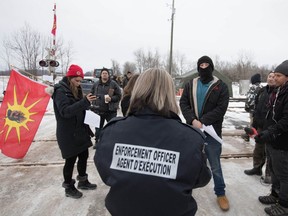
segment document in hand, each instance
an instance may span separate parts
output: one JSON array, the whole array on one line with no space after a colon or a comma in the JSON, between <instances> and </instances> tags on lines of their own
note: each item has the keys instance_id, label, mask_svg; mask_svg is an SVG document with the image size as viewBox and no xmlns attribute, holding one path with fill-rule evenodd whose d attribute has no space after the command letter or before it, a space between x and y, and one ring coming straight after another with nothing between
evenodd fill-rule
<instances>
[{"instance_id":1,"label":"document in hand","mask_svg":"<svg viewBox=\"0 0 288 216\"><path fill-rule=\"evenodd\" d=\"M211 138L213 138L221 144L223 143L222 139L218 136L214 129L212 125L209 125L207 126L203 124L203 128L202 129L211 136L213 137Z\"/></svg>"},{"instance_id":2,"label":"document in hand","mask_svg":"<svg viewBox=\"0 0 288 216\"><path fill-rule=\"evenodd\" d=\"M85 116L84 123L90 125L92 127L99 127L100 123L100 116L95 113L94 112L90 110L86 110L86 114Z\"/></svg>"}]
</instances>

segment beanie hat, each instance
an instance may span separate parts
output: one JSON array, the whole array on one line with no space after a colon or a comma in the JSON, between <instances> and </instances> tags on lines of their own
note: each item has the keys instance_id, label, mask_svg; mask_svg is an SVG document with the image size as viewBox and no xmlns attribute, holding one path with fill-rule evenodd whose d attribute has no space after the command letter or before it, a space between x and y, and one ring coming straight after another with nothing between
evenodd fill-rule
<instances>
[{"instance_id":1,"label":"beanie hat","mask_svg":"<svg viewBox=\"0 0 288 216\"><path fill-rule=\"evenodd\" d=\"M275 68L274 72L277 73L281 73L285 75L286 76L288 76L288 60L286 60L283 62Z\"/></svg>"},{"instance_id":2,"label":"beanie hat","mask_svg":"<svg viewBox=\"0 0 288 216\"><path fill-rule=\"evenodd\" d=\"M254 75L251 77L251 83L254 84L262 82L261 81L261 75L258 73Z\"/></svg>"},{"instance_id":3,"label":"beanie hat","mask_svg":"<svg viewBox=\"0 0 288 216\"><path fill-rule=\"evenodd\" d=\"M84 74L82 68L80 66L76 65L74 65L72 64L69 68L67 73L66 76L69 77L80 77L84 78Z\"/></svg>"},{"instance_id":4,"label":"beanie hat","mask_svg":"<svg viewBox=\"0 0 288 216\"><path fill-rule=\"evenodd\" d=\"M214 70L214 66L213 62L211 58L207 56L202 56L202 57L198 59L197 66L197 71L199 72L200 65L203 63L209 63L209 67L210 65L213 72Z\"/></svg>"}]
</instances>

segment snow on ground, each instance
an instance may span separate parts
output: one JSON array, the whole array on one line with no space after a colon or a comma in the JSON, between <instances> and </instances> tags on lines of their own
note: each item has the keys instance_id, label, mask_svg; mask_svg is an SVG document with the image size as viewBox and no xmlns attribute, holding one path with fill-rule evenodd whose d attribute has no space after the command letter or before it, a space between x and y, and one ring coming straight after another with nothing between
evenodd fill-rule
<instances>
[{"instance_id":1,"label":"snow on ground","mask_svg":"<svg viewBox=\"0 0 288 216\"><path fill-rule=\"evenodd\" d=\"M26 216L43 215L48 216L52 215L87 216L93 215L100 216L110 216L104 205L104 200L109 188L102 182L96 169L93 162L94 150L90 148L90 157L88 161L88 172L91 182L96 182L98 186L97 191L83 191L84 195L82 199L76 200L64 197L64 190L61 186L63 180L62 175L63 160L59 151L55 136L56 123L51 99L34 140L25 158L21 160L12 159L0 154L0 202L1 210L0 215L7 216L21 215ZM193 191L193 195L198 204L198 209L197 216L216 216L220 215L235 216L260 216L265 215L264 210L264 206L258 202L257 197L269 193L270 186L261 184L259 176L247 176L242 172L248 168L252 168L252 158L231 158L221 160L226 184L226 194L229 198L231 207L229 211L225 213L221 211L217 205L215 196L213 190L213 180L205 187ZM249 115L244 110L244 102L231 102L224 120L223 133L231 132L229 136L223 136L223 154L252 153L254 146L254 141L246 142L239 137L239 133L249 123ZM237 95L237 85L233 85L234 97L241 98L246 97L242 95ZM76 177L76 168L74 174ZM4 87L0 85L0 89Z\"/></svg>"}]
</instances>

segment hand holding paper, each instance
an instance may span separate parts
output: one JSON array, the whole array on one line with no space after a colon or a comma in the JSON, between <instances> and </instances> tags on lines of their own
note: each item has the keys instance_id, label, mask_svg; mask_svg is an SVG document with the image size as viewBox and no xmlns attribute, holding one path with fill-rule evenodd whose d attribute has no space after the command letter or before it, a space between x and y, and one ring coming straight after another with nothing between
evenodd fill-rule
<instances>
[{"instance_id":1,"label":"hand holding paper","mask_svg":"<svg viewBox=\"0 0 288 216\"><path fill-rule=\"evenodd\" d=\"M100 116L90 110L86 110L86 114L85 116L84 123L90 125L92 127L99 127L100 123Z\"/></svg>"}]
</instances>

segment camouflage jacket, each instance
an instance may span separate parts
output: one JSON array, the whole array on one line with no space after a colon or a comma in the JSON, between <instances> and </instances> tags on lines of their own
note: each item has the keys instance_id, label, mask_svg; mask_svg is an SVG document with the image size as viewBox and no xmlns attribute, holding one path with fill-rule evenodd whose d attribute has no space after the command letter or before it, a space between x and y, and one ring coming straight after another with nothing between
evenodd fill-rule
<instances>
[{"instance_id":1,"label":"camouflage jacket","mask_svg":"<svg viewBox=\"0 0 288 216\"><path fill-rule=\"evenodd\" d=\"M255 100L256 96L261 88L264 87L260 84L262 83L258 83L251 85L251 86L248 91L247 93L247 97L245 103L245 111L250 113L253 114L255 107Z\"/></svg>"}]
</instances>

